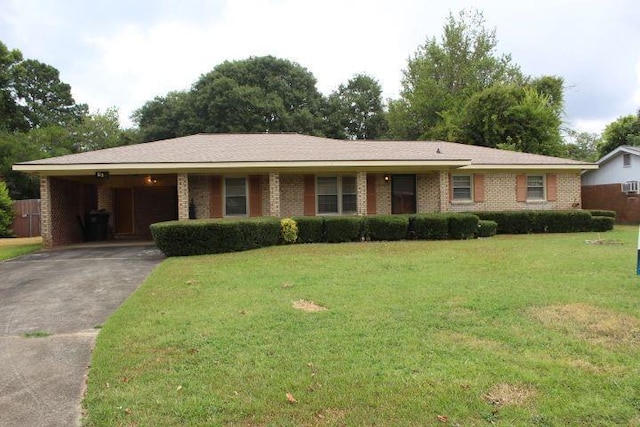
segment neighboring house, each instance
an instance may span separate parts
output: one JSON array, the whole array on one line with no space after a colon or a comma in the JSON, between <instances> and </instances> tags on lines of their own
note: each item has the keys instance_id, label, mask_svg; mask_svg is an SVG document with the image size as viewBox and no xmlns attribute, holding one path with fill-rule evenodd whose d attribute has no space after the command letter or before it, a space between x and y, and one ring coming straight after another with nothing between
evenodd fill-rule
<instances>
[{"instance_id":1,"label":"neighboring house","mask_svg":"<svg viewBox=\"0 0 640 427\"><path fill-rule=\"evenodd\" d=\"M110 211L109 224L116 238L150 238L149 225L155 222L174 219L205 218L273 216L278 217L326 215L357 215L537 209L568 209L581 207L580 173L598 166L578 161L437 141L347 141L293 134L200 134L190 136L15 164L13 169L40 175L41 189L42 236L46 247L82 241L83 235L78 219L93 209Z\"/></svg>"},{"instance_id":2,"label":"neighboring house","mask_svg":"<svg viewBox=\"0 0 640 427\"><path fill-rule=\"evenodd\" d=\"M583 208L588 209L599 209L612 210L616 212L617 221L628 223L640 223L640 147L626 146L620 146L597 161L598 169L585 172L582 178L582 190Z\"/></svg>"}]
</instances>

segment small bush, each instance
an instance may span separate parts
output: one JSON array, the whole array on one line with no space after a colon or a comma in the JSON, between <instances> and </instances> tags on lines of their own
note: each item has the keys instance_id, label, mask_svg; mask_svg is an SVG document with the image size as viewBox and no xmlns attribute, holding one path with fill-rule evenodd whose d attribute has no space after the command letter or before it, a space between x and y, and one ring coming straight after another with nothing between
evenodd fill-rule
<instances>
[{"instance_id":1,"label":"small bush","mask_svg":"<svg viewBox=\"0 0 640 427\"><path fill-rule=\"evenodd\" d=\"M615 222L615 218L608 216L592 216L591 221L591 231L601 232L613 230Z\"/></svg>"},{"instance_id":2,"label":"small bush","mask_svg":"<svg viewBox=\"0 0 640 427\"><path fill-rule=\"evenodd\" d=\"M324 230L324 221L323 217L296 217L292 218L297 222L298 234L297 243L317 243L326 242Z\"/></svg>"},{"instance_id":3,"label":"small bush","mask_svg":"<svg viewBox=\"0 0 640 427\"><path fill-rule=\"evenodd\" d=\"M478 229L479 218L476 215L463 213L457 214L450 214L448 222L449 225L448 236L453 239L467 239L475 237Z\"/></svg>"},{"instance_id":4,"label":"small bush","mask_svg":"<svg viewBox=\"0 0 640 427\"><path fill-rule=\"evenodd\" d=\"M607 217L614 218L615 221L616 216L616 212L611 210L588 210L588 211L592 216L593 217Z\"/></svg>"},{"instance_id":5,"label":"small bush","mask_svg":"<svg viewBox=\"0 0 640 427\"><path fill-rule=\"evenodd\" d=\"M282 240L285 244L290 244L295 243L298 237L298 229L296 221L290 218L283 218L280 222L280 232Z\"/></svg>"},{"instance_id":6,"label":"small bush","mask_svg":"<svg viewBox=\"0 0 640 427\"><path fill-rule=\"evenodd\" d=\"M558 233L579 232L588 231L591 227L592 220L590 212L579 210L572 210L570 211L536 211L532 216L533 220L532 227L532 233Z\"/></svg>"},{"instance_id":7,"label":"small bush","mask_svg":"<svg viewBox=\"0 0 640 427\"><path fill-rule=\"evenodd\" d=\"M442 240L447 239L449 226L448 223L448 215L436 213L434 214L428 214L416 215L412 217L414 225L415 237L416 239L425 240Z\"/></svg>"},{"instance_id":8,"label":"small bush","mask_svg":"<svg viewBox=\"0 0 640 427\"><path fill-rule=\"evenodd\" d=\"M0 181L0 237L10 237L12 234L11 226L13 222L14 216L14 211L13 202L9 195L8 187L4 181Z\"/></svg>"},{"instance_id":9,"label":"small bush","mask_svg":"<svg viewBox=\"0 0 640 427\"><path fill-rule=\"evenodd\" d=\"M491 237L497 234L497 228L498 224L494 221L486 220L480 220L478 223L478 228L477 237Z\"/></svg>"},{"instance_id":10,"label":"small bush","mask_svg":"<svg viewBox=\"0 0 640 427\"><path fill-rule=\"evenodd\" d=\"M366 218L366 235L373 241L392 241L401 240L406 239L409 222L409 218L405 216L381 215L379 216L371 216Z\"/></svg>"},{"instance_id":11,"label":"small bush","mask_svg":"<svg viewBox=\"0 0 640 427\"><path fill-rule=\"evenodd\" d=\"M363 217L349 217L337 216L335 217L324 217L324 225L326 236L326 241L330 243L353 242L360 241L363 235L363 226L364 222Z\"/></svg>"}]
</instances>

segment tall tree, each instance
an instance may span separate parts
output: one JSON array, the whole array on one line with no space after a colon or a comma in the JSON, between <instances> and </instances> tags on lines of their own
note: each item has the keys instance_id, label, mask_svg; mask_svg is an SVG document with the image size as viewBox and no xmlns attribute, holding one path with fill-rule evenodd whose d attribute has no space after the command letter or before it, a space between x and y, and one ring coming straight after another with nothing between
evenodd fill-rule
<instances>
[{"instance_id":1,"label":"tall tree","mask_svg":"<svg viewBox=\"0 0 640 427\"><path fill-rule=\"evenodd\" d=\"M0 41L0 130L7 130L12 131L27 127L23 117L21 117L12 88L12 67L16 64L22 61L22 53L18 50L9 50L5 44Z\"/></svg>"},{"instance_id":2,"label":"tall tree","mask_svg":"<svg viewBox=\"0 0 640 427\"><path fill-rule=\"evenodd\" d=\"M378 139L385 133L387 126L386 116L382 99L382 90L378 82L370 76L359 74L350 79L347 84L341 84L338 89L329 96L326 103L327 105L325 131L326 136L342 139Z\"/></svg>"},{"instance_id":3,"label":"tall tree","mask_svg":"<svg viewBox=\"0 0 640 427\"><path fill-rule=\"evenodd\" d=\"M200 132L287 132L317 133L320 123L321 96L316 87L316 79L308 70L293 62L271 56L266 56L237 61L227 61L215 67L213 71L203 76L195 83L191 92L196 114L196 124Z\"/></svg>"},{"instance_id":4,"label":"tall tree","mask_svg":"<svg viewBox=\"0 0 640 427\"><path fill-rule=\"evenodd\" d=\"M513 64L509 55L497 55L496 50L497 42L495 29L487 31L482 13L473 9L460 11L458 20L451 13L444 27L442 39L438 42L435 37L428 40L408 62L402 83L401 99L390 102L389 111L390 136L403 139L438 138L446 135L446 127L443 128L443 114L446 113L450 116L457 114L470 96L497 83L520 83L524 79L519 67Z\"/></svg>"},{"instance_id":5,"label":"tall tree","mask_svg":"<svg viewBox=\"0 0 640 427\"><path fill-rule=\"evenodd\" d=\"M142 140L146 142L183 136L204 131L195 124L197 120L193 106L193 95L189 92L173 91L164 96L159 96L146 103L140 108L133 113L132 117L134 121L139 127Z\"/></svg>"},{"instance_id":6,"label":"tall tree","mask_svg":"<svg viewBox=\"0 0 640 427\"><path fill-rule=\"evenodd\" d=\"M603 134L601 143L598 148L600 156L603 156L612 151L617 147L626 145L631 146L640 146L640 108L636 115L630 115L621 117L606 126Z\"/></svg>"},{"instance_id":7,"label":"tall tree","mask_svg":"<svg viewBox=\"0 0 640 427\"><path fill-rule=\"evenodd\" d=\"M599 134L590 132L581 132L574 130L567 130L567 137L568 141L566 143L567 156L572 159L581 161L594 162L598 159L598 147L601 143L601 137Z\"/></svg>"}]
</instances>

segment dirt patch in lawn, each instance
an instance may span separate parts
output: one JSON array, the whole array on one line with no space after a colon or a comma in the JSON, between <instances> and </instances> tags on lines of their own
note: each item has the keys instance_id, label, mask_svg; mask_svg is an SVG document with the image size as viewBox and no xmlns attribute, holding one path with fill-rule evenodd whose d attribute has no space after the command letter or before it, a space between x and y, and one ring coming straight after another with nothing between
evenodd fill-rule
<instances>
[{"instance_id":1,"label":"dirt patch in lawn","mask_svg":"<svg viewBox=\"0 0 640 427\"><path fill-rule=\"evenodd\" d=\"M293 302L293 307L296 309L308 312L316 312L323 311L327 310L327 308L314 303L314 302L306 300L299 300Z\"/></svg>"},{"instance_id":2,"label":"dirt patch in lawn","mask_svg":"<svg viewBox=\"0 0 640 427\"><path fill-rule=\"evenodd\" d=\"M530 403L536 396L536 390L530 386L502 383L494 386L483 396L486 401L491 404L498 407L513 405L521 406Z\"/></svg>"},{"instance_id":3,"label":"dirt patch in lawn","mask_svg":"<svg viewBox=\"0 0 640 427\"><path fill-rule=\"evenodd\" d=\"M632 316L598 308L587 304L575 303L576 304L557 305L535 308L529 310L530 315L548 328L565 332L594 344L617 345L631 345L640 343L640 320Z\"/></svg>"}]
</instances>

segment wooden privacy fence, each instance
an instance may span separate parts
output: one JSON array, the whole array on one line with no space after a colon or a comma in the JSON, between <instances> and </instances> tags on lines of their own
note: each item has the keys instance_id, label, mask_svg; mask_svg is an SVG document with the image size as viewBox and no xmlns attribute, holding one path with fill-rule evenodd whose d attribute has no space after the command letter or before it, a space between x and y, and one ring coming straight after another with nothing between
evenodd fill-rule
<instances>
[{"instance_id":1,"label":"wooden privacy fence","mask_svg":"<svg viewBox=\"0 0 640 427\"><path fill-rule=\"evenodd\" d=\"M13 234L17 237L35 237L41 235L40 222L40 199L31 199L29 200L22 200L14 201L14 218L12 226Z\"/></svg>"}]
</instances>

